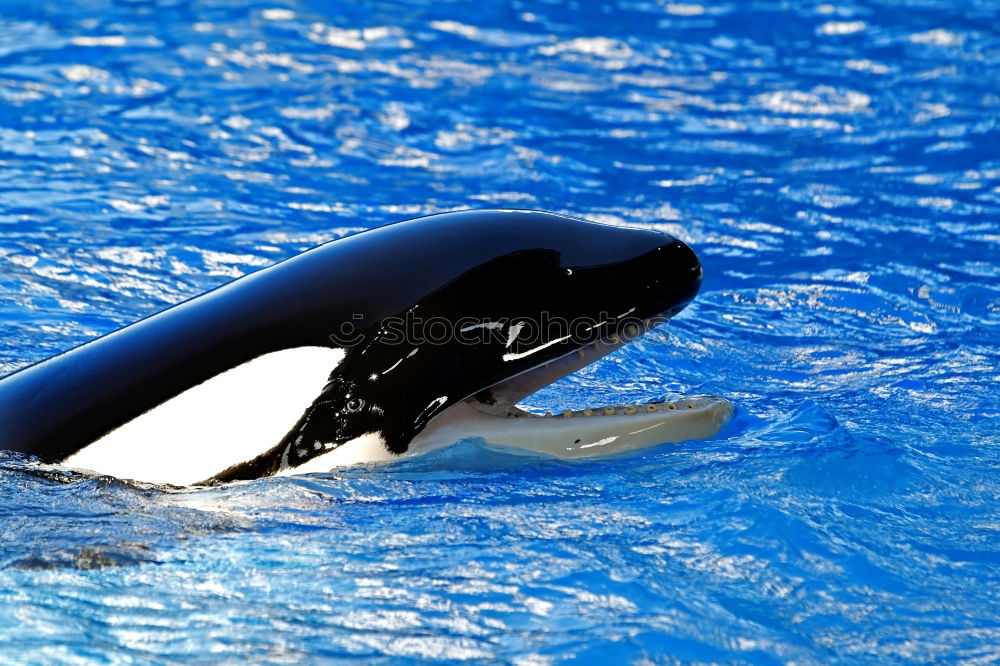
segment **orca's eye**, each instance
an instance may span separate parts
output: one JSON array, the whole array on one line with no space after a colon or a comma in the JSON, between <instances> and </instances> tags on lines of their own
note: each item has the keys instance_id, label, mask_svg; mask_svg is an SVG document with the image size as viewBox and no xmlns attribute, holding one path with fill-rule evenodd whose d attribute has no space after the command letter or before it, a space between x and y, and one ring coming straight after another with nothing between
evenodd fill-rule
<instances>
[{"instance_id":1,"label":"orca's eye","mask_svg":"<svg viewBox=\"0 0 1000 666\"><path fill-rule=\"evenodd\" d=\"M345 408L347 412L357 412L361 410L365 404L363 399L359 398L354 398L349 400L346 404Z\"/></svg>"}]
</instances>

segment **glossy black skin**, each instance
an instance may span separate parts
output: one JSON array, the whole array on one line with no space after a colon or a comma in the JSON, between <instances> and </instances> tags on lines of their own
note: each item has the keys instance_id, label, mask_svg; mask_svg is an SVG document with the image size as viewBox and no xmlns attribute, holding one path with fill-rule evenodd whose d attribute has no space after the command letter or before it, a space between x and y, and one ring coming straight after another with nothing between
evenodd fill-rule
<instances>
[{"instance_id":1,"label":"glossy black skin","mask_svg":"<svg viewBox=\"0 0 1000 666\"><path fill-rule=\"evenodd\" d=\"M476 393L488 401L488 387L617 331L622 334L628 322L671 315L695 297L702 271L694 252L671 236L652 231L610 227L546 213L523 211L460 211L399 222L335 241L244 277L77 348L21 370L0 380L0 447L58 461L160 403L228 369L266 353L307 345L338 347L354 324L358 335L342 363L332 372L328 386L283 440L257 458L224 471L209 481L225 481L271 475L284 464L293 467L366 433L379 431L392 451L400 453L432 417L451 404ZM545 331L519 337L507 348L508 326L473 344L467 338L439 343L405 340L395 322L410 313L428 322L436 316L448 321L538 322L547 318L610 320L584 340L580 334L519 359L503 360L504 354L520 354L552 340ZM634 307L626 318L613 318Z\"/></svg>"}]
</instances>

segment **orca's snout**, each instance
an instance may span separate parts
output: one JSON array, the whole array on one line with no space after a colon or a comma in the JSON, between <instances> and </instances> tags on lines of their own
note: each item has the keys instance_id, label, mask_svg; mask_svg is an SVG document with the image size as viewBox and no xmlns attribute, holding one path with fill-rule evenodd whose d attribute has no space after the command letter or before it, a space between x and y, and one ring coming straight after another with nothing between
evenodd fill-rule
<instances>
[{"instance_id":1,"label":"orca's snout","mask_svg":"<svg viewBox=\"0 0 1000 666\"><path fill-rule=\"evenodd\" d=\"M665 309L675 314L696 296L701 286L703 270L700 260L692 248L680 240L663 232L660 245L653 254L655 266L652 270L655 276L653 281L665 298Z\"/></svg>"},{"instance_id":2,"label":"orca's snout","mask_svg":"<svg viewBox=\"0 0 1000 666\"><path fill-rule=\"evenodd\" d=\"M693 275L696 279L700 279L702 272L701 262L693 249L682 241L668 234L664 234L669 240L669 245L673 248L678 266L685 274Z\"/></svg>"}]
</instances>

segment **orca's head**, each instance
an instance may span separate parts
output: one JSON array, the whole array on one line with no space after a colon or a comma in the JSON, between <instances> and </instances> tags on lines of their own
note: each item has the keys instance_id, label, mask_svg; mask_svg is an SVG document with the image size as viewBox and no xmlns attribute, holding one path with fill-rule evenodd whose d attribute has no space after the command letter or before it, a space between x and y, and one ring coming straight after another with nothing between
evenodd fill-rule
<instances>
[{"instance_id":1,"label":"orca's head","mask_svg":"<svg viewBox=\"0 0 1000 666\"><path fill-rule=\"evenodd\" d=\"M216 476L216 480L327 470L344 464L385 459L450 443L467 436L480 436L517 446L530 439L531 447L564 455L563 449L580 451L610 438L623 447L639 423L662 441L669 441L660 422L674 416L667 407L605 407L584 411L595 419L569 422L570 413L535 418L514 405L525 396L620 347L681 310L698 293L703 271L696 254L680 240L659 231L601 225L556 215L522 211L491 211L488 215L469 213L443 214L373 230L371 256L380 286L394 279L403 291L415 282L427 285L426 292L356 331L350 340L334 340L346 349L344 358L331 374L327 385L279 445L266 455Z\"/></svg>"}]
</instances>

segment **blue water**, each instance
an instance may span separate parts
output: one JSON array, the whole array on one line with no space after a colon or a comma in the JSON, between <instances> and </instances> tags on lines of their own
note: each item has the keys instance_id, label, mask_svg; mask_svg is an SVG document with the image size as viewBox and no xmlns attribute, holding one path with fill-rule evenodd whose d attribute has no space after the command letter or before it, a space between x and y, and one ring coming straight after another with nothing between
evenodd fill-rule
<instances>
[{"instance_id":1,"label":"blue water","mask_svg":"<svg viewBox=\"0 0 1000 666\"><path fill-rule=\"evenodd\" d=\"M699 299L667 327L525 401L529 408L579 407L696 392L723 394L739 405L736 419L715 441L664 446L625 457L572 462L514 456L473 441L403 464L173 493L112 479L38 473L19 457L0 456L0 663L322 664L349 658L392 664L437 659L530 665L570 663L989 663L1000 659L1000 3L993 0L677 3L630 0L551 2L141 0L20 3L0 1L0 371L10 371L333 237L420 214L471 207L537 208L670 231L696 247L707 274Z\"/></svg>"}]
</instances>

